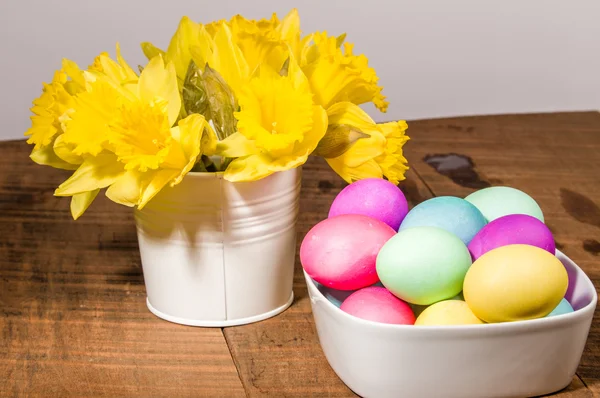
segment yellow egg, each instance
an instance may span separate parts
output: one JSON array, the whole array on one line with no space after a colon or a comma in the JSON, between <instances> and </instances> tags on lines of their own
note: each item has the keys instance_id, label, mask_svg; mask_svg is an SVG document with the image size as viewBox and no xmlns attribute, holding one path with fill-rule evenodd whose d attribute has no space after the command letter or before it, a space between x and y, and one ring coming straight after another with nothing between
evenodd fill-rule
<instances>
[{"instance_id":1,"label":"yellow egg","mask_svg":"<svg viewBox=\"0 0 600 398\"><path fill-rule=\"evenodd\" d=\"M505 322L532 319L544 317L554 309L565 295L568 285L568 275L564 266L553 254L534 246L517 244L497 248L486 253L475 261L471 266L466 275L463 287L463 293L465 300L475 315L486 322Z\"/></svg>"},{"instance_id":2,"label":"yellow egg","mask_svg":"<svg viewBox=\"0 0 600 398\"><path fill-rule=\"evenodd\" d=\"M426 308L418 317L415 322L415 325L453 325L476 324L482 324L483 322L475 316L465 301L459 300L452 299L448 300L442 301L433 304Z\"/></svg>"}]
</instances>

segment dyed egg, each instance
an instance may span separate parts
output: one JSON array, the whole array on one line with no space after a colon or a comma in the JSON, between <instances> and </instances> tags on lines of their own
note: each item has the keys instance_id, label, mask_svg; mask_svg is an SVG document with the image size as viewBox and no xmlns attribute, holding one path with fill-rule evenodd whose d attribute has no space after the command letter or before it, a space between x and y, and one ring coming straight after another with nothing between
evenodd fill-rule
<instances>
[{"instance_id":1,"label":"dyed egg","mask_svg":"<svg viewBox=\"0 0 600 398\"><path fill-rule=\"evenodd\" d=\"M427 305L456 296L461 292L465 275L471 264L471 257L465 244L455 235L443 229L434 227L414 227L400 231L385 243L378 254L376 267L378 276L383 285L399 298L412 304Z\"/></svg>"},{"instance_id":2,"label":"dyed egg","mask_svg":"<svg viewBox=\"0 0 600 398\"><path fill-rule=\"evenodd\" d=\"M383 222L364 215L341 215L326 219L313 226L303 239L300 249L300 260L305 271L311 278L327 287L342 290L354 290L374 284L379 281L376 270L376 258L381 247L397 232Z\"/></svg>"},{"instance_id":3,"label":"dyed egg","mask_svg":"<svg viewBox=\"0 0 600 398\"><path fill-rule=\"evenodd\" d=\"M541 209L535 200L525 193L515 188L498 186L486 188L476 191L464 198L477 207L489 222L506 215L513 214L524 214L529 215L538 219L544 223L544 217Z\"/></svg>"},{"instance_id":4,"label":"dyed egg","mask_svg":"<svg viewBox=\"0 0 600 398\"><path fill-rule=\"evenodd\" d=\"M555 242L551 231L545 224L535 217L523 214L512 214L497 218L489 223L480 230L471 241L468 246L474 261L483 254L495 248L512 244L526 244L538 247L545 250L554 255L555 253Z\"/></svg>"},{"instance_id":5,"label":"dyed egg","mask_svg":"<svg viewBox=\"0 0 600 398\"><path fill-rule=\"evenodd\" d=\"M471 240L486 224L486 220L478 209L470 203L461 198L448 196L442 196L433 198L425 201L416 206L408 212L401 225L399 230L404 230L409 228L427 226L440 228L452 233L460 238L464 244L468 244Z\"/></svg>"},{"instance_id":6,"label":"dyed egg","mask_svg":"<svg viewBox=\"0 0 600 398\"><path fill-rule=\"evenodd\" d=\"M463 289L464 298L475 315L486 322L503 322L523 320L545 317L556 307L564 296L568 286L568 276L565 267L556 257L545 250L529 245L517 244L496 248L484 254L472 264L465 277Z\"/></svg>"},{"instance_id":7,"label":"dyed egg","mask_svg":"<svg viewBox=\"0 0 600 398\"><path fill-rule=\"evenodd\" d=\"M481 320L475 316L465 301L459 300L446 300L435 303L428 307L420 314L416 320L415 325L454 325L477 324L484 324Z\"/></svg>"},{"instance_id":8,"label":"dyed egg","mask_svg":"<svg viewBox=\"0 0 600 398\"><path fill-rule=\"evenodd\" d=\"M563 298L555 309L546 316L548 317L560 315L561 315L569 313L574 312L574 310L569 302L564 298Z\"/></svg>"},{"instance_id":9,"label":"dyed egg","mask_svg":"<svg viewBox=\"0 0 600 398\"><path fill-rule=\"evenodd\" d=\"M408 203L402 191L394 184L386 180L378 178L366 178L355 182L347 186L341 190L334 200L330 208L329 217L332 217L343 214L359 214L366 215L384 222L397 231L401 223L408 211Z\"/></svg>"},{"instance_id":10,"label":"dyed egg","mask_svg":"<svg viewBox=\"0 0 600 398\"><path fill-rule=\"evenodd\" d=\"M412 325L415 321L415 316L410 306L405 302L397 298L385 288L381 287L368 287L356 291L349 296L342 304L340 309L347 313L362 319L383 323Z\"/></svg>"}]
</instances>

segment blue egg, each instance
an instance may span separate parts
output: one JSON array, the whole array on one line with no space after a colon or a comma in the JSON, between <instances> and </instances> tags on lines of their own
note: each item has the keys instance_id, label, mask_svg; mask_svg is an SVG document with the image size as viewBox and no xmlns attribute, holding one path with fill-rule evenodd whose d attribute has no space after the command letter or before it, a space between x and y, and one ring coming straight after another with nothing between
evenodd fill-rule
<instances>
[{"instance_id":1,"label":"blue egg","mask_svg":"<svg viewBox=\"0 0 600 398\"><path fill-rule=\"evenodd\" d=\"M424 201L409 211L398 230L422 226L437 227L452 233L460 238L466 246L473 238L487 223L486 219L480 211L471 203L461 198L449 196L440 196Z\"/></svg>"},{"instance_id":2,"label":"blue egg","mask_svg":"<svg viewBox=\"0 0 600 398\"><path fill-rule=\"evenodd\" d=\"M574 310L568 301L564 298L563 298L558 305L552 312L547 315L547 317L560 315L572 312L574 312Z\"/></svg>"}]
</instances>

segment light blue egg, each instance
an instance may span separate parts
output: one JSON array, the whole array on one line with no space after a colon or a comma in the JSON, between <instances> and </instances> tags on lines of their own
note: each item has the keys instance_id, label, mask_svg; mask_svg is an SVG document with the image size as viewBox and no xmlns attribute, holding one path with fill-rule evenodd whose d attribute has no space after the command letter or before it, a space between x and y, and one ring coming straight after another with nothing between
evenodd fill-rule
<instances>
[{"instance_id":1,"label":"light blue egg","mask_svg":"<svg viewBox=\"0 0 600 398\"><path fill-rule=\"evenodd\" d=\"M404 219L399 229L399 231L413 227L426 226L441 228L458 236L466 246L473 238L487 223L486 219L480 211L472 204L461 198L449 196L442 196L430 199L423 202L411 209Z\"/></svg>"},{"instance_id":2,"label":"light blue egg","mask_svg":"<svg viewBox=\"0 0 600 398\"><path fill-rule=\"evenodd\" d=\"M561 315L572 312L574 312L574 310L569 302L564 298L563 298L558 305L552 312L547 315L547 317Z\"/></svg>"}]
</instances>

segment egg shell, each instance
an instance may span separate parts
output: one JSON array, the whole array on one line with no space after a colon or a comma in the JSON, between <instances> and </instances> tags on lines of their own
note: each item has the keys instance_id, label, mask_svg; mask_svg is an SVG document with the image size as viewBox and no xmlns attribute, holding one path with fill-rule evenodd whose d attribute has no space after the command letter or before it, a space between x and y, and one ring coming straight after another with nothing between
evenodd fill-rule
<instances>
[{"instance_id":1,"label":"egg shell","mask_svg":"<svg viewBox=\"0 0 600 398\"><path fill-rule=\"evenodd\" d=\"M385 243L377 257L377 273L382 284L399 298L412 304L427 305L456 296L461 292L465 275L471 264L471 257L465 244L455 235L443 229L434 227L414 227L400 231Z\"/></svg>"},{"instance_id":2,"label":"egg shell","mask_svg":"<svg viewBox=\"0 0 600 398\"><path fill-rule=\"evenodd\" d=\"M544 217L541 208L533 198L522 191L510 187L499 186L485 188L474 192L466 197L465 200L471 203L479 209L489 223L490 222L505 215L514 214L526 214L536 218L544 223Z\"/></svg>"},{"instance_id":3,"label":"egg shell","mask_svg":"<svg viewBox=\"0 0 600 398\"><path fill-rule=\"evenodd\" d=\"M535 217L523 214L512 214L500 217L492 221L482 228L469 243L468 247L474 260L478 259L483 254L495 248L512 244L526 244L535 246L545 250L554 255L555 253L555 242L551 231L545 224Z\"/></svg>"},{"instance_id":4,"label":"egg shell","mask_svg":"<svg viewBox=\"0 0 600 398\"><path fill-rule=\"evenodd\" d=\"M546 316L548 317L561 315L569 313L574 312L574 309L566 298L563 298L555 309L549 314Z\"/></svg>"},{"instance_id":5,"label":"egg shell","mask_svg":"<svg viewBox=\"0 0 600 398\"><path fill-rule=\"evenodd\" d=\"M478 209L470 203L461 198L449 196L442 196L429 199L419 204L409 211L398 230L402 231L408 228L417 227L428 226L441 228L456 235L462 240L464 244L468 244L471 240L487 223L484 217Z\"/></svg>"},{"instance_id":6,"label":"egg shell","mask_svg":"<svg viewBox=\"0 0 600 398\"><path fill-rule=\"evenodd\" d=\"M383 221L396 231L397 231L401 223L408 211L408 203L402 191L394 184L386 180L379 178L366 178L352 183L341 190L332 203L329 212L329 217L333 217L344 214L362 214Z\"/></svg>"},{"instance_id":7,"label":"egg shell","mask_svg":"<svg viewBox=\"0 0 600 398\"><path fill-rule=\"evenodd\" d=\"M371 285L379 281L376 271L376 259L380 248L397 232L383 222L363 215L347 214L325 219L312 227L303 239L300 249L300 261L307 274L316 281L327 287L342 290L354 290Z\"/></svg>"},{"instance_id":8,"label":"egg shell","mask_svg":"<svg viewBox=\"0 0 600 398\"><path fill-rule=\"evenodd\" d=\"M515 244L500 247L487 252L474 262L467 273L464 281L463 294L466 302L477 317L488 323L524 320L545 317L557 306L566 293L568 285L568 277L566 269L558 258L544 250L531 245Z\"/></svg>"},{"instance_id":9,"label":"egg shell","mask_svg":"<svg viewBox=\"0 0 600 398\"><path fill-rule=\"evenodd\" d=\"M475 316L465 301L452 299L435 303L423 310L416 320L415 325L455 325L478 324L483 324L485 323Z\"/></svg>"},{"instance_id":10,"label":"egg shell","mask_svg":"<svg viewBox=\"0 0 600 398\"><path fill-rule=\"evenodd\" d=\"M342 304L340 309L347 313L362 319L383 323L412 325L415 321L415 316L410 306L405 302L397 298L384 287L377 287L373 286L358 290L350 295Z\"/></svg>"}]
</instances>

